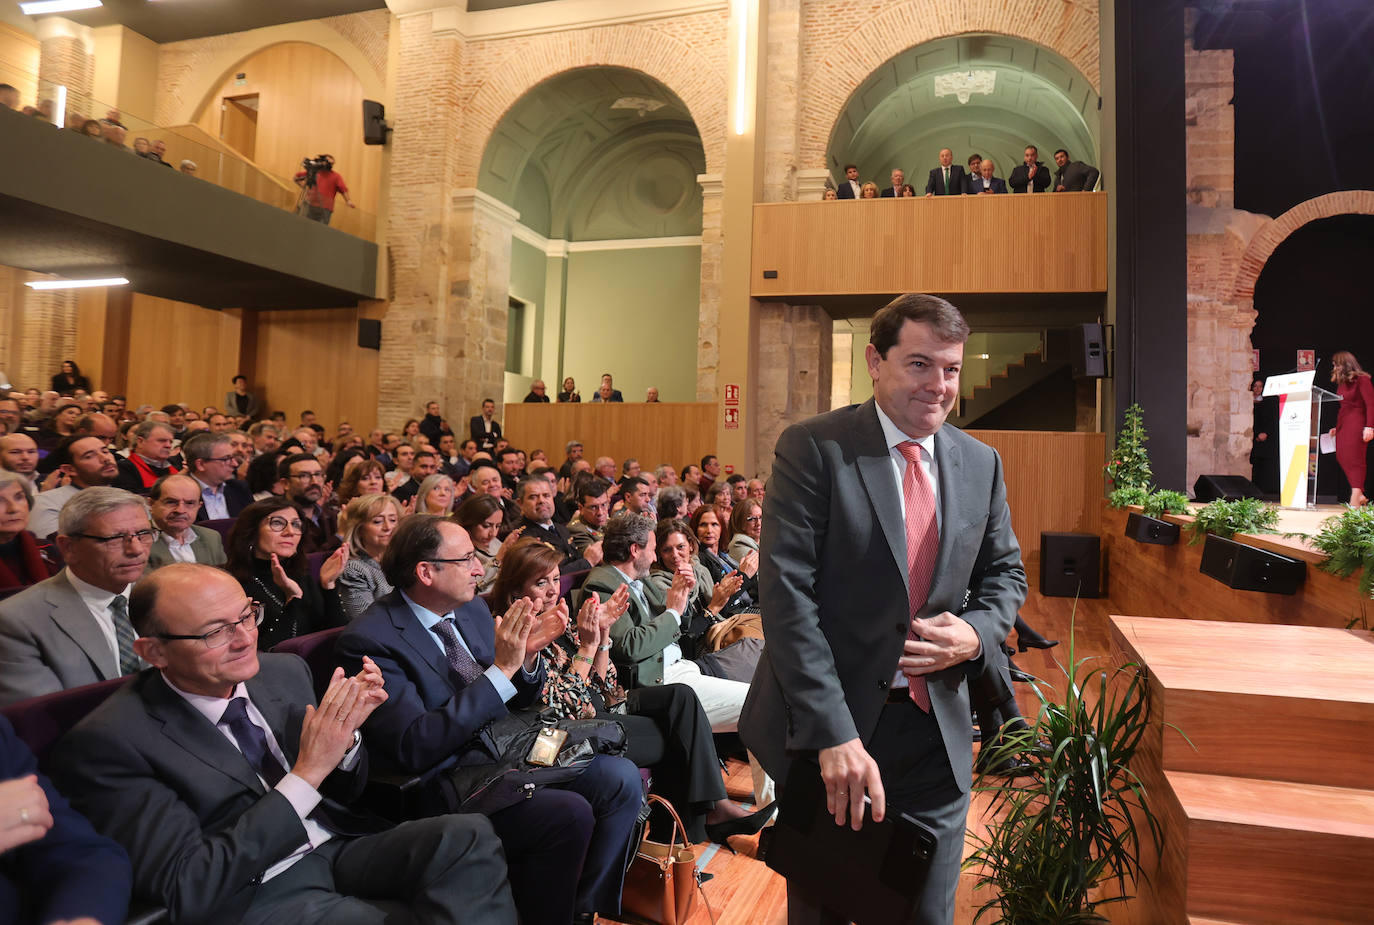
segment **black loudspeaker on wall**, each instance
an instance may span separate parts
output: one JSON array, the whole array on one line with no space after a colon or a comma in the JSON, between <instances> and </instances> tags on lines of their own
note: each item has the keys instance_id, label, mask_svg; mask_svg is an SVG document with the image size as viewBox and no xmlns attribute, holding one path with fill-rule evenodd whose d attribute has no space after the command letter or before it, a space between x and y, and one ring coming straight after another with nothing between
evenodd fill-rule
<instances>
[{"instance_id":1,"label":"black loudspeaker on wall","mask_svg":"<svg viewBox=\"0 0 1374 925\"><path fill-rule=\"evenodd\" d=\"M357 339L358 346L367 349L379 350L381 342L381 321L376 319L359 319Z\"/></svg>"},{"instance_id":2,"label":"black loudspeaker on wall","mask_svg":"<svg viewBox=\"0 0 1374 925\"><path fill-rule=\"evenodd\" d=\"M1212 474L1199 476L1194 485L1194 500L1201 502L1208 502L1219 499L1230 500L1245 498L1263 499L1263 494L1251 481L1241 476Z\"/></svg>"},{"instance_id":3,"label":"black loudspeaker on wall","mask_svg":"<svg viewBox=\"0 0 1374 925\"><path fill-rule=\"evenodd\" d=\"M363 122L364 144L369 145L384 145L387 140L387 135L391 130L385 123L385 113L383 104L379 102L365 99L362 104L363 110Z\"/></svg>"},{"instance_id":4,"label":"black loudspeaker on wall","mask_svg":"<svg viewBox=\"0 0 1374 925\"><path fill-rule=\"evenodd\" d=\"M1200 562L1199 571L1235 589L1292 595L1305 581L1305 562L1208 534Z\"/></svg>"},{"instance_id":5,"label":"black loudspeaker on wall","mask_svg":"<svg viewBox=\"0 0 1374 925\"><path fill-rule=\"evenodd\" d=\"M1103 378L1107 376L1107 355L1104 325L1095 323L1081 324L1074 333L1073 352L1073 375L1077 378Z\"/></svg>"},{"instance_id":6,"label":"black loudspeaker on wall","mask_svg":"<svg viewBox=\"0 0 1374 925\"><path fill-rule=\"evenodd\" d=\"M1100 554L1100 540L1097 535L1068 533L1042 532L1040 540L1040 591L1043 596L1095 598L1100 597L1099 576Z\"/></svg>"}]
</instances>

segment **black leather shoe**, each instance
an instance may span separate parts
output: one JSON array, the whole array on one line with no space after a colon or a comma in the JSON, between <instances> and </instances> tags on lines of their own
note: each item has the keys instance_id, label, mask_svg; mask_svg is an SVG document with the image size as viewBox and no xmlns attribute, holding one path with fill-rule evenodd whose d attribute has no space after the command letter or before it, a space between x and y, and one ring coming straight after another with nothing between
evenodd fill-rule
<instances>
[{"instance_id":1,"label":"black leather shoe","mask_svg":"<svg viewBox=\"0 0 1374 925\"><path fill-rule=\"evenodd\" d=\"M1034 676L1017 668L1011 668L1009 672L1011 678L1014 682L1023 683L1028 683L1035 680Z\"/></svg>"},{"instance_id":2,"label":"black leather shoe","mask_svg":"<svg viewBox=\"0 0 1374 925\"><path fill-rule=\"evenodd\" d=\"M1017 638L1017 651L1023 653L1031 648L1038 649L1049 649L1058 645L1060 640L1050 640L1035 632L1022 633L1018 631Z\"/></svg>"},{"instance_id":3,"label":"black leather shoe","mask_svg":"<svg viewBox=\"0 0 1374 925\"><path fill-rule=\"evenodd\" d=\"M1032 773L1031 766L1026 762L1012 758L1005 758L999 761L992 761L993 748L989 746L980 749L974 761L974 773L1013 778L1023 776L1027 776Z\"/></svg>"},{"instance_id":4,"label":"black leather shoe","mask_svg":"<svg viewBox=\"0 0 1374 925\"><path fill-rule=\"evenodd\" d=\"M771 803L751 814L717 823L707 823L704 827L708 841L727 847L732 853L736 853L734 848L729 845L728 838L732 836L749 836L759 833L776 812L776 803Z\"/></svg>"}]
</instances>

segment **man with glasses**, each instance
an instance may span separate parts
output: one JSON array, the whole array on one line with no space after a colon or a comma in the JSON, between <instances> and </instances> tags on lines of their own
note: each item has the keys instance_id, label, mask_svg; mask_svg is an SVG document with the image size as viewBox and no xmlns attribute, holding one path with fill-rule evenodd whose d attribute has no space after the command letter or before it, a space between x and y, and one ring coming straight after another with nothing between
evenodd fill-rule
<instances>
[{"instance_id":1,"label":"man with glasses","mask_svg":"<svg viewBox=\"0 0 1374 925\"><path fill-rule=\"evenodd\" d=\"M322 551L337 546L336 528L337 512L331 510L325 503L325 474L317 458L304 453L293 453L279 462L279 477L285 482L287 498L300 508L303 516L303 533L307 542L306 551Z\"/></svg>"},{"instance_id":2,"label":"man with glasses","mask_svg":"<svg viewBox=\"0 0 1374 925\"><path fill-rule=\"evenodd\" d=\"M577 490L578 513L568 522L570 541L575 551L583 556L590 546L600 544L605 525L609 518L611 483L598 477L581 482Z\"/></svg>"},{"instance_id":3,"label":"man with glasses","mask_svg":"<svg viewBox=\"0 0 1374 925\"><path fill-rule=\"evenodd\" d=\"M235 478L234 473L240 461L228 434L198 433L187 440L182 447L187 467L186 473L200 486L201 504L195 516L195 521L233 519L252 502L252 493L247 484Z\"/></svg>"},{"instance_id":4,"label":"man with glasses","mask_svg":"<svg viewBox=\"0 0 1374 925\"><path fill-rule=\"evenodd\" d=\"M490 762L485 726L537 703L547 675L539 651L565 630L566 606L537 615L528 600L520 600L496 620L475 591L484 569L464 528L435 515L414 515L401 521L383 557L382 568L394 591L375 602L340 634L335 655L347 671L375 662L385 678L389 696L363 727L367 744L378 765L407 774L422 774L456 765L466 756ZM530 925L591 920L596 912L617 913L630 836L642 801L642 784L634 764L621 757L597 755L571 780L538 788L506 805L484 808L503 844L510 866L510 878L523 923Z\"/></svg>"},{"instance_id":5,"label":"man with glasses","mask_svg":"<svg viewBox=\"0 0 1374 925\"><path fill-rule=\"evenodd\" d=\"M160 534L150 550L148 565L149 572L174 562L199 563L215 566L225 565L227 559L221 536L216 530L194 524L194 518L202 503L201 484L189 476L176 475L162 478L154 485L150 495L150 511Z\"/></svg>"},{"instance_id":6,"label":"man with glasses","mask_svg":"<svg viewBox=\"0 0 1374 925\"><path fill-rule=\"evenodd\" d=\"M65 483L36 495L30 514L27 528L37 537L47 539L57 532L59 524L59 513L64 505L81 490L92 487L110 485L119 473L114 455L99 437L78 434L63 439L50 456Z\"/></svg>"},{"instance_id":7,"label":"man with glasses","mask_svg":"<svg viewBox=\"0 0 1374 925\"><path fill-rule=\"evenodd\" d=\"M130 589L143 573L157 532L141 497L114 487L92 487L75 494L61 510L56 541L67 566L57 574L0 603L0 705L39 695L127 675L143 667L133 648L134 632L127 613Z\"/></svg>"},{"instance_id":8,"label":"man with glasses","mask_svg":"<svg viewBox=\"0 0 1374 925\"><path fill-rule=\"evenodd\" d=\"M488 821L478 816L440 816L391 826L348 807L367 783L368 763L357 729L388 696L378 667L366 661L352 678L336 668L316 709L310 670L297 656L257 652L257 624L263 613L230 575L202 565L173 564L151 575L134 593L129 614L139 634L135 646L152 667L112 696L62 739L53 755L58 783L99 830L124 846L133 864L135 897L167 906L172 921L204 925L345 922L420 921L442 925L470 920L476 909L482 921L514 925L516 918L499 843Z\"/></svg>"}]
</instances>

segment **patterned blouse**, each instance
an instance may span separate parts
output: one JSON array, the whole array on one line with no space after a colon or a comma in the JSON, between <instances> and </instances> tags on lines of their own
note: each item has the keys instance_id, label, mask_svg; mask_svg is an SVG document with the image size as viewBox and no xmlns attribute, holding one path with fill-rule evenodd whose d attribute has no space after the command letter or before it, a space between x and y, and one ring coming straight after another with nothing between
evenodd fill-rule
<instances>
[{"instance_id":1,"label":"patterned blouse","mask_svg":"<svg viewBox=\"0 0 1374 925\"><path fill-rule=\"evenodd\" d=\"M604 679L589 671L588 680L583 680L574 670L573 654L577 649L575 628L570 626L566 633L543 649L541 655L548 676L541 695L541 707L551 707L559 719L585 719L607 712L625 701L625 692L619 685L614 665L608 661Z\"/></svg>"}]
</instances>

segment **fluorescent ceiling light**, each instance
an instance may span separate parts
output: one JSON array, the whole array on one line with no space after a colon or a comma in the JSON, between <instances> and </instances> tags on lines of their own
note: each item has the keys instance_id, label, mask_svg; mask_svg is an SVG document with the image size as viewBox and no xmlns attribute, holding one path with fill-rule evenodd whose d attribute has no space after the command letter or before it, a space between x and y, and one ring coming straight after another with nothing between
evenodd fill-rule
<instances>
[{"instance_id":1,"label":"fluorescent ceiling light","mask_svg":"<svg viewBox=\"0 0 1374 925\"><path fill-rule=\"evenodd\" d=\"M83 288L124 285L129 283L128 279L121 277L113 277L109 278L76 280L43 280L26 282L27 287L37 290L45 290Z\"/></svg>"},{"instance_id":2,"label":"fluorescent ceiling light","mask_svg":"<svg viewBox=\"0 0 1374 925\"><path fill-rule=\"evenodd\" d=\"M82 10L98 8L103 5L101 0L35 0L35 2L23 2L19 4L23 13L27 15L38 15Z\"/></svg>"}]
</instances>

